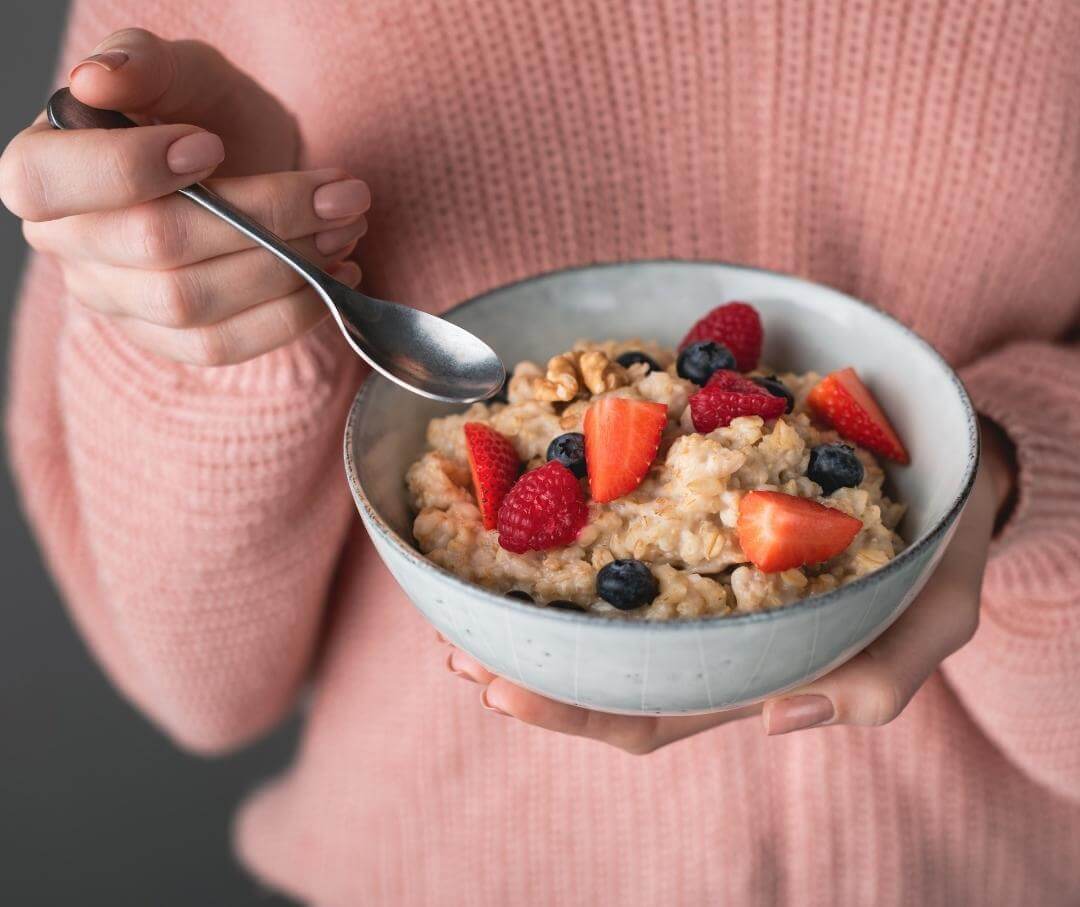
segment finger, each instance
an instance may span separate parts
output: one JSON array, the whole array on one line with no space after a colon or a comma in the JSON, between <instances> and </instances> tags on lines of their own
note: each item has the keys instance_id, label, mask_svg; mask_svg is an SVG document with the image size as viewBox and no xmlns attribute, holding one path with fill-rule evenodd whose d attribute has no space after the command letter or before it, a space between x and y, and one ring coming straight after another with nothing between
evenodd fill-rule
<instances>
[{"instance_id":1,"label":"finger","mask_svg":"<svg viewBox=\"0 0 1080 907\"><path fill-rule=\"evenodd\" d=\"M44 221L95 211L123 208L170 194L177 189L208 177L225 157L221 138L196 126L180 124L156 125L125 129L88 129L59 131L38 122L14 137L0 158L0 201L23 220Z\"/></svg>"},{"instance_id":2,"label":"finger","mask_svg":"<svg viewBox=\"0 0 1080 907\"><path fill-rule=\"evenodd\" d=\"M490 672L477 660L467 653L452 647L446 661L446 668L458 676L479 684L488 684L497 676Z\"/></svg>"},{"instance_id":3,"label":"finger","mask_svg":"<svg viewBox=\"0 0 1080 907\"><path fill-rule=\"evenodd\" d=\"M756 705L711 714L681 717L641 716L618 715L591 710L555 701L524 689L502 678L495 677L486 687L482 696L482 704L490 710L551 731L597 740L638 755L646 754L680 739L734 721L758 714L761 708Z\"/></svg>"},{"instance_id":4,"label":"finger","mask_svg":"<svg viewBox=\"0 0 1080 907\"><path fill-rule=\"evenodd\" d=\"M993 518L992 500L988 500L986 479L981 476L952 542L926 587L894 625L854 658L817 681L766 704L763 713L767 734L778 734L828 724L879 726L894 720L942 660L969 641L977 628L981 580Z\"/></svg>"},{"instance_id":5,"label":"finger","mask_svg":"<svg viewBox=\"0 0 1080 907\"><path fill-rule=\"evenodd\" d=\"M174 195L123 210L95 213L44 224L24 224L24 235L34 248L50 254L94 260L123 267L166 270L252 247L254 243L233 227L181 196ZM336 168L210 180L208 185L230 203L285 240L338 230L353 224L370 207L371 195L367 185Z\"/></svg>"},{"instance_id":6,"label":"finger","mask_svg":"<svg viewBox=\"0 0 1080 907\"><path fill-rule=\"evenodd\" d=\"M152 271L120 267L88 261L69 261L64 269L68 290L77 301L99 312L136 318L167 327L181 328L217 323L264 302L289 295L304 285L303 278L264 249L249 249L170 270ZM364 225L362 220L347 228L346 243L328 256L318 252L314 236L290 243L300 253L324 269L348 256L355 247Z\"/></svg>"},{"instance_id":7,"label":"finger","mask_svg":"<svg viewBox=\"0 0 1080 907\"><path fill-rule=\"evenodd\" d=\"M229 148L232 172L247 173L286 169L295 165L299 142L295 122L278 100L248 75L232 64L216 48L196 40L167 41L144 29L129 28L111 34L94 49L94 53L76 65L68 75L72 91L79 100L96 107L141 114L172 122L194 122L222 136Z\"/></svg>"},{"instance_id":8,"label":"finger","mask_svg":"<svg viewBox=\"0 0 1080 907\"><path fill-rule=\"evenodd\" d=\"M137 344L167 358L183 363L200 366L222 366L246 361L290 343L320 323L328 314L326 307L309 287L288 296L261 304L217 324L183 329L168 328L137 319L117 318L113 322ZM353 262L345 262L333 273L337 279L350 286L357 286L361 276L359 267Z\"/></svg>"}]
</instances>

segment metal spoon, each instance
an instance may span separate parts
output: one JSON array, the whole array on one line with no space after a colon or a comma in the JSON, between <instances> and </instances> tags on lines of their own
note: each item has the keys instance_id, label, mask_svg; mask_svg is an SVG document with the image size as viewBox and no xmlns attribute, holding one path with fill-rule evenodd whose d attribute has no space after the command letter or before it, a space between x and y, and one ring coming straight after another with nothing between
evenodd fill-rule
<instances>
[{"instance_id":1,"label":"metal spoon","mask_svg":"<svg viewBox=\"0 0 1080 907\"><path fill-rule=\"evenodd\" d=\"M451 402L470 402L490 397L502 387L506 372L499 358L488 345L464 329L435 316L403 305L367 296L340 283L288 245L284 240L231 206L225 200L198 182L177 191L231 225L283 261L308 282L327 306L352 349L378 371L405 388L424 397ZM77 100L66 87L52 94L47 105L48 122L57 129L103 128L108 129L134 127L135 123L120 112L92 108Z\"/></svg>"}]
</instances>

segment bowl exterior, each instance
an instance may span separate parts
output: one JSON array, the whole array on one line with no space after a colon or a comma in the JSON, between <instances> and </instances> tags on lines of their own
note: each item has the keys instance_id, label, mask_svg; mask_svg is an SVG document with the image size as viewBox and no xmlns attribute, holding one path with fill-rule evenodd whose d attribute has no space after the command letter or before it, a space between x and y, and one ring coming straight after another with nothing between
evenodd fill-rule
<instances>
[{"instance_id":1,"label":"bowl exterior","mask_svg":"<svg viewBox=\"0 0 1080 907\"><path fill-rule=\"evenodd\" d=\"M782 619L763 611L753 619L727 620L723 618L645 626L618 620L558 614L528 604L496 602L436 571L421 569L361 507L361 515L381 558L417 608L442 635L493 671L535 692L560 701L613 713L675 715L716 711L754 702L817 678L864 648L898 617L923 586L943 552L956 523L908 559L903 568L882 575L879 581L785 610Z\"/></svg>"}]
</instances>

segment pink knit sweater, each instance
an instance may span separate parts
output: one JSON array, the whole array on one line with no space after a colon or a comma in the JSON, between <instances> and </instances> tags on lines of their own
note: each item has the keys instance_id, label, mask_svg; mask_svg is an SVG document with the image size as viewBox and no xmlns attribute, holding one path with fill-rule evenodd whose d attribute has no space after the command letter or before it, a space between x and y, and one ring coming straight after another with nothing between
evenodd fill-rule
<instances>
[{"instance_id":1,"label":"pink knit sweater","mask_svg":"<svg viewBox=\"0 0 1080 907\"><path fill-rule=\"evenodd\" d=\"M239 858L265 881L319 905L727 904L1028 905L1080 903L1080 391L1080 251L1080 6L1072 0L741 0L711 3L682 0L376 0L78 2L63 69L113 29L130 24L216 43L300 114L309 166L344 165L373 185L376 204L360 257L372 291L443 307L497 285L548 269L589 262L661 257L722 259L796 272L872 301L927 336L962 371L978 406L1007 429L1019 449L1020 504L991 555L979 634L921 690L899 721L880 729L827 728L768 740L756 721L730 725L641 758L495 717L480 710L475 690L446 674L433 635L379 564L353 512L340 465L341 422L362 371L330 329L245 365L206 371L157 361L66 302L53 264L35 259L19 306L8 421L11 455L26 507L77 623L115 685L181 746L206 754L231 749L267 730L302 701L307 723L297 762L244 803L235 826Z\"/></svg>"}]
</instances>

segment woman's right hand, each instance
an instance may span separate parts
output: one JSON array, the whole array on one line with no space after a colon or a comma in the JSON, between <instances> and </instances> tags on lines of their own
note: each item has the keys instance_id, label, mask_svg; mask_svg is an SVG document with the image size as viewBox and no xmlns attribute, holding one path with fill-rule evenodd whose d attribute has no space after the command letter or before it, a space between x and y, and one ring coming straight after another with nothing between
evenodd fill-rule
<instances>
[{"instance_id":1,"label":"woman's right hand","mask_svg":"<svg viewBox=\"0 0 1080 907\"><path fill-rule=\"evenodd\" d=\"M271 94L206 44L189 41L167 42L142 29L125 29L108 37L70 75L72 93L90 106L123 110L146 122L169 121L130 129L54 131L42 115L12 140L0 158L0 200L24 222L24 234L32 247L57 259L73 300L107 317L136 344L173 360L198 365L221 365L243 361L292 341L327 316L326 307L294 272L232 228L174 191L216 173L221 177L207 181L214 190L353 287L360 281L360 269L347 259L365 230L370 193L366 184L337 169L296 171L299 137L294 120Z\"/></svg>"}]
</instances>

